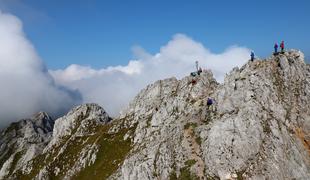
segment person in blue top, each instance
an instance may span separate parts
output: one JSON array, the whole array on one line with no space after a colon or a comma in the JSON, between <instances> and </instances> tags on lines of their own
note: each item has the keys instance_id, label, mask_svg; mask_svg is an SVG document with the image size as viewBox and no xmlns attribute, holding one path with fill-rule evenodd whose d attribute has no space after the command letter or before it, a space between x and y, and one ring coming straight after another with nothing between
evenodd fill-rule
<instances>
[{"instance_id":1,"label":"person in blue top","mask_svg":"<svg viewBox=\"0 0 310 180\"><path fill-rule=\"evenodd\" d=\"M210 98L208 98L207 101L207 106L211 106L213 104L213 100Z\"/></svg>"},{"instance_id":2,"label":"person in blue top","mask_svg":"<svg viewBox=\"0 0 310 180\"><path fill-rule=\"evenodd\" d=\"M253 51L252 50L250 57L251 55L251 61L254 61L255 55Z\"/></svg>"},{"instance_id":3,"label":"person in blue top","mask_svg":"<svg viewBox=\"0 0 310 180\"><path fill-rule=\"evenodd\" d=\"M211 105L213 105L213 99L212 98L208 98L207 101L207 110L210 110Z\"/></svg>"},{"instance_id":4,"label":"person in blue top","mask_svg":"<svg viewBox=\"0 0 310 180\"><path fill-rule=\"evenodd\" d=\"M273 53L277 54L278 52L278 45L279 44L275 43L274 48L275 52Z\"/></svg>"}]
</instances>

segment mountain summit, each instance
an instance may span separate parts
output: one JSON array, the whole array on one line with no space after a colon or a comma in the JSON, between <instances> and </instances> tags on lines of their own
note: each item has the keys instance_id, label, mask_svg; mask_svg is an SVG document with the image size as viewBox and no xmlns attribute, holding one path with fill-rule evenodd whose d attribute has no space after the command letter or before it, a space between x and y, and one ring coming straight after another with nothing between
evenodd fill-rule
<instances>
[{"instance_id":1,"label":"mountain summit","mask_svg":"<svg viewBox=\"0 0 310 180\"><path fill-rule=\"evenodd\" d=\"M304 55L299 51L291 50L264 60L250 61L240 68L234 68L226 77L223 84L216 83L211 71L205 70L199 75L194 77L189 76L179 80L172 78L161 80L149 85L138 94L125 110L121 112L120 116L112 120L102 108L95 104L88 104L76 107L65 116L53 121L44 113L40 113L33 118L14 123L2 132L0 138L0 179L89 179L124 179L128 180L145 179L310 179L310 66L304 62ZM213 99L213 104L208 106L208 98Z\"/></svg>"}]
</instances>

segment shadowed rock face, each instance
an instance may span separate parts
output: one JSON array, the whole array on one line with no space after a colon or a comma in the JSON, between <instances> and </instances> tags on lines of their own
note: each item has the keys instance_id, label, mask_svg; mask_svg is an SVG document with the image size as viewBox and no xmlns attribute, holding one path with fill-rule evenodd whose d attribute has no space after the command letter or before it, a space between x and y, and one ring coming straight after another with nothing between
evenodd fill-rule
<instances>
[{"instance_id":1,"label":"shadowed rock face","mask_svg":"<svg viewBox=\"0 0 310 180\"><path fill-rule=\"evenodd\" d=\"M50 116L43 112L40 112L29 119L25 119L15 123L13 123L7 128L1 132L0 139L0 162L1 168L0 175L0 179L5 177L8 173L12 173L15 169L24 168L23 165L36 156L41 153L42 153L43 149L47 144L50 141L54 123Z\"/></svg>"},{"instance_id":2,"label":"shadowed rock face","mask_svg":"<svg viewBox=\"0 0 310 180\"><path fill-rule=\"evenodd\" d=\"M1 146L0 151L8 156L1 156L1 177L11 178L42 179L56 178L65 179L84 179L90 177L96 179L237 179L309 179L310 173L310 66L305 64L303 55L300 51L291 50L268 59L249 62L240 68L235 68L227 75L223 84L217 83L210 71L204 70L199 77L186 77L180 80L173 78L158 81L148 86L139 93L126 109L121 112L120 116L112 121L102 108L94 104L83 105L73 109L65 116L56 120L53 130L53 122L43 112L31 120L24 120L12 125L2 133L0 140ZM31 146L25 143L25 139L39 149L34 155L22 162L24 151L29 151ZM7 143L12 145L16 141L22 148L10 152ZM207 100L210 96L216 102L211 106L207 107ZM21 134L19 129L27 129L28 125L31 130L23 130Z\"/></svg>"}]
</instances>

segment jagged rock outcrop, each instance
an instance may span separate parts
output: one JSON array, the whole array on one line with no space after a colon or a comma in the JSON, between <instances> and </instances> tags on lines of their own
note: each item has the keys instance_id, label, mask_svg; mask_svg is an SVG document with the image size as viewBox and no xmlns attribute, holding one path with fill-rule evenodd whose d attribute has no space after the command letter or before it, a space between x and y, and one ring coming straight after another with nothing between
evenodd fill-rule
<instances>
[{"instance_id":1,"label":"jagged rock outcrop","mask_svg":"<svg viewBox=\"0 0 310 180\"><path fill-rule=\"evenodd\" d=\"M49 142L43 150L42 154L33 159L26 164L27 172L18 171L11 176L15 178L40 179L47 179L59 177L63 179L69 179L73 177L84 168L94 163L95 160L100 147L96 142L98 141L98 137L101 133L99 129L111 121L111 119L103 108L95 104L84 104L73 109L66 115L56 120L55 123L52 136Z\"/></svg>"},{"instance_id":2,"label":"jagged rock outcrop","mask_svg":"<svg viewBox=\"0 0 310 180\"><path fill-rule=\"evenodd\" d=\"M206 107L206 98L210 96L218 86L210 71L205 71L197 78L187 77L179 81L174 78L158 81L142 90L120 117L126 119L126 123L131 125L137 123L136 130L133 137L132 136L134 145L132 151L133 153L128 156L115 178L128 179L168 179L173 175L179 175L181 170L184 175L190 174L190 169L198 176L203 177L205 168L200 147L200 141L194 131L195 127L205 124L208 120L208 113Z\"/></svg>"},{"instance_id":3,"label":"jagged rock outcrop","mask_svg":"<svg viewBox=\"0 0 310 180\"><path fill-rule=\"evenodd\" d=\"M61 144L63 139L67 139L68 137L73 138L86 136L90 135L94 133L94 129L99 125L108 123L111 119L102 107L101 107L96 104L86 104L77 107L71 110L67 115L56 120L55 122L52 139L51 141L45 149L44 152L48 151L52 148Z\"/></svg>"},{"instance_id":4,"label":"jagged rock outcrop","mask_svg":"<svg viewBox=\"0 0 310 180\"><path fill-rule=\"evenodd\" d=\"M25 164L23 168L17 166L14 171L6 171L7 178L16 179L85 179L91 177L95 179L123 179L127 180L146 179L310 179L310 66L305 64L303 54L295 49L263 60L250 61L240 68L234 68L226 77L224 83L220 84L215 81L211 72L206 70L202 72L200 76L193 77L189 76L179 80L172 78L158 81L142 90L118 118L111 120L102 108L94 104L82 105L72 110L65 116L55 121L53 133L39 155L35 156ZM207 107L207 100L210 96L216 101L211 107ZM1 135L0 143L4 141Z\"/></svg>"},{"instance_id":5,"label":"jagged rock outcrop","mask_svg":"<svg viewBox=\"0 0 310 180\"><path fill-rule=\"evenodd\" d=\"M236 177L241 177L247 179L309 179L310 175L310 143L309 138L310 128L310 108L309 104L310 98L310 67L304 63L304 58L302 53L297 51L290 51L283 54L273 56L269 59L250 62L245 65L240 69L236 68L227 76L223 85L214 95L217 101L216 107L217 111L212 123L205 127L201 127L202 146L205 162L208 166L206 173L220 177L222 179Z\"/></svg>"},{"instance_id":6,"label":"jagged rock outcrop","mask_svg":"<svg viewBox=\"0 0 310 180\"><path fill-rule=\"evenodd\" d=\"M8 174L12 174L18 169L25 170L24 164L25 164L39 154L41 154L44 148L50 140L53 128L54 122L50 116L43 112L40 112L29 119L25 119L15 123L13 123L1 133L0 138L0 164L1 168L0 173L0 179L5 179Z\"/></svg>"},{"instance_id":7,"label":"jagged rock outcrop","mask_svg":"<svg viewBox=\"0 0 310 180\"><path fill-rule=\"evenodd\" d=\"M207 179L308 179L310 175L310 143L309 138L310 128L310 110L309 106L310 98L310 67L304 63L304 55L298 51L293 50L273 57L266 60L259 60L245 64L242 68L235 68L225 79L223 84L217 85L209 74L205 72L199 77L195 78L196 84L192 85L192 79L188 77L181 80L170 79L158 82L142 91L135 99L121 117L129 119L128 123L138 123L133 139L133 150L113 178L126 179L169 179L179 178L192 179L196 178ZM206 108L207 97L213 97L217 103L211 108Z\"/></svg>"}]
</instances>

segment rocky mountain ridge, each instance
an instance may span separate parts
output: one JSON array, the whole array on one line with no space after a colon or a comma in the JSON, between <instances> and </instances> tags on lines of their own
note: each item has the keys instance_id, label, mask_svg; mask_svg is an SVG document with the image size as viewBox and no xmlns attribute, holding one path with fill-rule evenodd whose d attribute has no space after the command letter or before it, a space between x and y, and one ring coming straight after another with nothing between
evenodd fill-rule
<instances>
[{"instance_id":1,"label":"rocky mountain ridge","mask_svg":"<svg viewBox=\"0 0 310 180\"><path fill-rule=\"evenodd\" d=\"M26 168L23 165L35 157L39 154L41 154L44 148L49 142L51 138L54 124L54 122L50 116L43 112L40 112L29 119L25 119L15 123L13 123L1 133L0 138L0 160L1 158L0 164L2 167L0 171L0 179L4 179L8 174L13 172L14 168L22 169Z\"/></svg>"},{"instance_id":2,"label":"rocky mountain ridge","mask_svg":"<svg viewBox=\"0 0 310 180\"><path fill-rule=\"evenodd\" d=\"M200 76L193 77L189 76L179 80L172 78L158 81L148 86L137 95L127 108L122 111L119 117L112 120L102 108L94 104L81 105L73 109L65 116L53 121L46 114L42 113L31 119L18 122L18 126L13 124L0 135L0 151L2 155L0 159L0 179L86 179L90 177L97 179L310 179L310 66L305 64L303 54L295 49L290 51L262 60L250 61L240 68L234 68L226 77L224 83L220 84L214 79L211 71L203 71ZM210 96L216 101L211 107L207 107L207 100Z\"/></svg>"}]
</instances>

